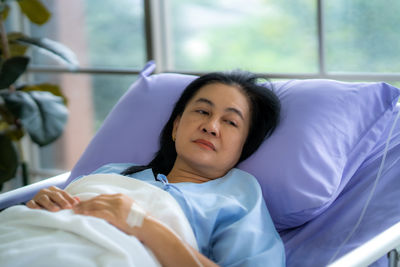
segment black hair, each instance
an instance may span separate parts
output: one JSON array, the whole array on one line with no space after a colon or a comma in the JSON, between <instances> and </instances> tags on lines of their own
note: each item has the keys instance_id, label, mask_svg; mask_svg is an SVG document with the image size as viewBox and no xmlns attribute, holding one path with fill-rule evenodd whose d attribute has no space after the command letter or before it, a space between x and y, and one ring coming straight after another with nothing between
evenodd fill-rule
<instances>
[{"instance_id":1,"label":"black hair","mask_svg":"<svg viewBox=\"0 0 400 267\"><path fill-rule=\"evenodd\" d=\"M265 139L270 136L277 126L279 122L280 112L281 105L279 99L272 90L267 88L266 83L262 85L257 82L264 77L250 72L239 70L229 72L215 72L203 75L191 82L185 89L176 103L169 119L165 125L160 135L159 143L160 147L154 158L148 165L140 166L132 166L123 171L121 174L128 175L148 168L152 169L155 175L160 173L166 175L171 171L176 159L177 155L174 142L172 138L173 125L176 118L182 115L187 104L197 92L200 89L206 85L217 83L238 87L247 97L250 103L250 109L251 119L249 132L240 157L238 163L249 157L261 144Z\"/></svg>"}]
</instances>

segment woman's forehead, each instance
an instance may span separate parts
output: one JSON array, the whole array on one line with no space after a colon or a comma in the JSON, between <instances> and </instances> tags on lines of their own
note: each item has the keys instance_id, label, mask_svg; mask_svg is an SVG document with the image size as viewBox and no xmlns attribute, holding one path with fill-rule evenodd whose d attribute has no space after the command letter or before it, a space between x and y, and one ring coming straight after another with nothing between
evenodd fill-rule
<instances>
[{"instance_id":1,"label":"woman's forehead","mask_svg":"<svg viewBox=\"0 0 400 267\"><path fill-rule=\"evenodd\" d=\"M211 83L213 84L208 84L199 89L189 102L192 104L197 103L201 103L208 104L211 106L221 106L221 108L240 108L243 112L247 113L249 110L249 102L248 98L244 92L236 86L219 83Z\"/></svg>"}]
</instances>

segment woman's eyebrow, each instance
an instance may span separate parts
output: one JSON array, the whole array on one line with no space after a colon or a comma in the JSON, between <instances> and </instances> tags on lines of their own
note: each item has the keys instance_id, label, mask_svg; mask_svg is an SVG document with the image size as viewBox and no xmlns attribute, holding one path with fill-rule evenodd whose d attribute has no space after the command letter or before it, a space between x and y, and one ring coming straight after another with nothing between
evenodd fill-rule
<instances>
[{"instance_id":1,"label":"woman's eyebrow","mask_svg":"<svg viewBox=\"0 0 400 267\"><path fill-rule=\"evenodd\" d=\"M232 107L229 107L224 110L226 111L236 113L243 121L244 119L244 117L241 111L237 109ZM200 98L195 101L197 103L205 103L211 106L212 107L216 106L215 105L213 102L208 99L204 98Z\"/></svg>"},{"instance_id":2,"label":"woman's eyebrow","mask_svg":"<svg viewBox=\"0 0 400 267\"><path fill-rule=\"evenodd\" d=\"M204 103L205 103L213 107L215 106L213 102L208 99L204 98L199 98L194 102L199 103L197 102Z\"/></svg>"},{"instance_id":3,"label":"woman's eyebrow","mask_svg":"<svg viewBox=\"0 0 400 267\"><path fill-rule=\"evenodd\" d=\"M244 117L242 113L240 112L241 111L235 108L230 107L225 110L231 112L236 113L244 122Z\"/></svg>"}]
</instances>

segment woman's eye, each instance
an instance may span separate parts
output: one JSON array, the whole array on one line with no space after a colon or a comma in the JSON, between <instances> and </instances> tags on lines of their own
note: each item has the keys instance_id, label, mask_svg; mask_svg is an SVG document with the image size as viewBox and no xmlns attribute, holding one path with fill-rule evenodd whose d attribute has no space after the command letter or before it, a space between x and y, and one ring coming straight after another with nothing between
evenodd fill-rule
<instances>
[{"instance_id":1,"label":"woman's eye","mask_svg":"<svg viewBox=\"0 0 400 267\"><path fill-rule=\"evenodd\" d=\"M233 126L236 127L237 127L237 124L235 122L228 120L227 121L228 124Z\"/></svg>"},{"instance_id":2,"label":"woman's eye","mask_svg":"<svg viewBox=\"0 0 400 267\"><path fill-rule=\"evenodd\" d=\"M208 115L209 113L207 111L203 110L196 110L197 113L204 115Z\"/></svg>"}]
</instances>

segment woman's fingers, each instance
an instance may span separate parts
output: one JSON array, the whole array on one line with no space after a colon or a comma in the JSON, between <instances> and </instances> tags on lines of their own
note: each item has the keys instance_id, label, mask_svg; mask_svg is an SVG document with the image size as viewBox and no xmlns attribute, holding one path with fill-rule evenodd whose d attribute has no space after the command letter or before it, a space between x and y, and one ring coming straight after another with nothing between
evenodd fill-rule
<instances>
[{"instance_id":1,"label":"woman's fingers","mask_svg":"<svg viewBox=\"0 0 400 267\"><path fill-rule=\"evenodd\" d=\"M32 209L41 209L42 207L37 204L36 203L34 200L31 200L27 202L26 205L27 206Z\"/></svg>"},{"instance_id":2,"label":"woman's fingers","mask_svg":"<svg viewBox=\"0 0 400 267\"><path fill-rule=\"evenodd\" d=\"M49 195L50 199L59 206L64 209L72 208L73 205L76 204L74 198L71 196L66 192L62 190L59 189L54 191Z\"/></svg>"},{"instance_id":3,"label":"woman's fingers","mask_svg":"<svg viewBox=\"0 0 400 267\"><path fill-rule=\"evenodd\" d=\"M41 194L43 195L38 196L38 198L34 198L34 201L43 208L50 211L59 211L61 206L59 206L55 201L54 203L51 197L50 199L50 196L46 194Z\"/></svg>"},{"instance_id":4,"label":"woman's fingers","mask_svg":"<svg viewBox=\"0 0 400 267\"><path fill-rule=\"evenodd\" d=\"M62 190L57 187L53 186L48 188L40 190L31 201L28 202L27 205L30 208L37 208L35 209L42 208L51 211L58 211L61 209L71 209L75 205L79 203L79 198L75 198L63 190Z\"/></svg>"},{"instance_id":5,"label":"woman's fingers","mask_svg":"<svg viewBox=\"0 0 400 267\"><path fill-rule=\"evenodd\" d=\"M58 188L58 187L53 186L48 189L52 192L49 195L48 193L49 198L56 204L62 208L64 209L73 208L71 207L79 203L79 199L73 197L68 193L65 191Z\"/></svg>"}]
</instances>

